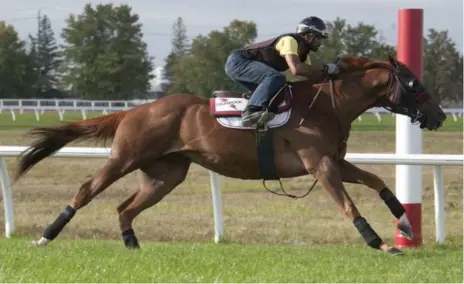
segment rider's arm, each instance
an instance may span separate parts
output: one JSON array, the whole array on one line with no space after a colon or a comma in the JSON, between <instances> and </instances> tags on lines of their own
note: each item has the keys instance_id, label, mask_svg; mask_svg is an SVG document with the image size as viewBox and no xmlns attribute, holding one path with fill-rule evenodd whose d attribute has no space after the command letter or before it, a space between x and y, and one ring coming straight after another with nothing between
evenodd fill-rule
<instances>
[{"instance_id":1,"label":"rider's arm","mask_svg":"<svg viewBox=\"0 0 464 284\"><path fill-rule=\"evenodd\" d=\"M324 71L324 65L310 65L300 61L298 54L298 43L292 36L286 36L282 37L276 45L276 48L280 55L285 58L289 67L289 70L293 75L298 76L312 77L326 71Z\"/></svg>"},{"instance_id":2,"label":"rider's arm","mask_svg":"<svg viewBox=\"0 0 464 284\"><path fill-rule=\"evenodd\" d=\"M325 70L325 66L320 64L313 64L309 65L303 62L301 62L298 56L293 54L287 54L285 57L286 60L290 70L293 74L299 76L312 77L317 74L323 73L327 72Z\"/></svg>"}]
</instances>

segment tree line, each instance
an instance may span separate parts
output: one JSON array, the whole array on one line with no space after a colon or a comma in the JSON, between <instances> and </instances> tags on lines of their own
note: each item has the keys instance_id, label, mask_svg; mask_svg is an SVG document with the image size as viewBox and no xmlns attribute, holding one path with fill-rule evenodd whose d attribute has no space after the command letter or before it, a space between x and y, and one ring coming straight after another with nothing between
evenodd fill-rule
<instances>
[{"instance_id":1,"label":"tree line","mask_svg":"<svg viewBox=\"0 0 464 284\"><path fill-rule=\"evenodd\" d=\"M67 25L61 32L60 36L64 43L59 46L47 15L38 15L38 30L36 35L29 35L28 40L21 40L12 25L0 21L0 97L7 98L50 98L70 96L88 99L110 99L114 100L123 99L131 99L145 93L150 89L153 67L152 57L148 55L146 42L144 42L138 15L132 12L131 7L127 5L100 4L94 7L87 3L80 15L70 15L66 20Z\"/></svg>"},{"instance_id":2,"label":"tree line","mask_svg":"<svg viewBox=\"0 0 464 284\"><path fill-rule=\"evenodd\" d=\"M38 15L37 33L21 40L13 26L0 20L0 98L55 98L67 96L89 99L129 99L146 96L150 89L150 82L153 78L153 58L149 55L141 30L142 25L137 14L127 5L100 4L95 6L87 4L79 15L70 14L66 20L66 26L59 35L63 44L59 45L47 15ZM244 90L225 75L224 64L231 51L257 40L258 32L256 24L252 21L234 20L220 30L212 30L206 35L198 35L190 40L184 20L180 17L172 24L172 50L165 59L164 76L168 81L161 86L164 94L183 92L209 97L214 89ZM441 31L430 28L424 37L424 82L428 89L435 94L443 105L462 104L463 87L462 80L463 57L450 37L447 30ZM319 52L310 54L312 61L332 61L338 54L345 53L372 58L385 59L387 53L396 54L396 48L386 42L381 33L373 26L361 22L356 25L347 24L345 19L338 18L327 23L330 29L330 38L324 43Z\"/></svg>"}]
</instances>

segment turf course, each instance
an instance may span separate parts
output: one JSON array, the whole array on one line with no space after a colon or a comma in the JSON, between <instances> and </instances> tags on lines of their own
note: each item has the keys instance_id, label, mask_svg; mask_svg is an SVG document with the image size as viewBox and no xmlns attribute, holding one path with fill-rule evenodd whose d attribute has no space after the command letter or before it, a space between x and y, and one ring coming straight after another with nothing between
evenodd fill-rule
<instances>
[{"instance_id":1,"label":"turf course","mask_svg":"<svg viewBox=\"0 0 464 284\"><path fill-rule=\"evenodd\" d=\"M158 205L142 214L135 223L135 229L141 242L142 251L130 251L125 249L120 239L115 206L135 189L135 178L130 176L117 183L76 215L60 237L47 248L28 248L30 241L40 236L44 226L54 218L73 195L79 185L102 165L103 159L49 159L40 164L14 187L15 216L17 221L17 235L9 241L0 236L0 282L329 282L357 282L462 283L463 269L462 230L462 167L445 168L445 202L447 237L446 246L434 246L433 197L433 185L430 167L424 168L423 248L406 250L406 256L392 257L366 247L360 237L319 185L315 189L307 199L296 201L274 196L264 191L260 183L222 178L226 244L212 244L213 226L208 176L204 170L193 166L187 181ZM395 117L388 115L382 116L382 123L373 115L363 115L362 121L354 121L349 152L394 152ZM393 221L389 212L374 193L359 186L348 186L348 190L358 206L381 236L389 243L393 242ZM0 145L29 145L28 141L20 138L31 127L54 125L60 123L57 113L45 113L37 123L34 113L16 114L17 122L12 122L10 113L0 113ZM462 117L456 122L450 117L440 132L424 132L424 153L462 153ZM285 181L288 191L298 195L304 193L311 178L303 177ZM373 166L365 167L384 178L388 184L394 186L394 166ZM81 114L68 112L64 117L66 121L81 119ZM16 164L15 159L7 159L10 176ZM0 214L0 231L3 235L3 214ZM89 119L102 113L87 113Z\"/></svg>"},{"instance_id":2,"label":"turf course","mask_svg":"<svg viewBox=\"0 0 464 284\"><path fill-rule=\"evenodd\" d=\"M391 283L396 282L410 283L439 282L453 283L462 281L462 250L460 246L451 244L443 247L428 247L418 250L410 249L407 256L392 257L362 246L312 246L308 247L271 245L222 244L218 245L210 244L167 243L145 244L140 251L129 251L113 241L83 240L67 240L58 242L46 248L27 248L25 239L16 239L8 241L0 240L3 255L0 270L0 282L207 282L371 282Z\"/></svg>"}]
</instances>

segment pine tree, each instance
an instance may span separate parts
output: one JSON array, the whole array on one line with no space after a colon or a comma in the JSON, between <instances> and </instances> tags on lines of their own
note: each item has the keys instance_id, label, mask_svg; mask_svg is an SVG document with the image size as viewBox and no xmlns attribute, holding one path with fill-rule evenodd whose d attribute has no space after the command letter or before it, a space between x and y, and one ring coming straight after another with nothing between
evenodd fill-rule
<instances>
[{"instance_id":1,"label":"pine tree","mask_svg":"<svg viewBox=\"0 0 464 284\"><path fill-rule=\"evenodd\" d=\"M59 56L60 55L54 34L49 19L46 15L41 16L39 12L38 21L38 31L36 37L30 36L31 44L30 55L34 61L36 75L37 77L35 87L39 96L43 96L48 92L57 88L59 77L58 69L61 63Z\"/></svg>"},{"instance_id":2,"label":"pine tree","mask_svg":"<svg viewBox=\"0 0 464 284\"><path fill-rule=\"evenodd\" d=\"M182 83L182 80L176 80L174 74L181 75L182 71L182 65L181 67L182 58L187 55L189 48L189 41L186 28L182 18L179 16L172 26L173 37L171 42L172 44L172 48L171 52L165 60L164 73L164 77L170 82L162 86L163 90L169 93L188 93L188 89L186 85Z\"/></svg>"},{"instance_id":3,"label":"pine tree","mask_svg":"<svg viewBox=\"0 0 464 284\"><path fill-rule=\"evenodd\" d=\"M148 54L147 45L143 40L142 25L137 14L133 13L131 7L127 5L114 6L113 4L98 4L94 9L90 3L84 7L83 13L77 16L70 15L67 21L67 27L63 29L62 36L66 45L63 52L67 63L63 71L63 78L62 83L64 87L69 88L75 93L82 97L90 99L130 99L147 92L150 87L150 80L154 77L151 73L153 69L152 59Z\"/></svg>"}]
</instances>

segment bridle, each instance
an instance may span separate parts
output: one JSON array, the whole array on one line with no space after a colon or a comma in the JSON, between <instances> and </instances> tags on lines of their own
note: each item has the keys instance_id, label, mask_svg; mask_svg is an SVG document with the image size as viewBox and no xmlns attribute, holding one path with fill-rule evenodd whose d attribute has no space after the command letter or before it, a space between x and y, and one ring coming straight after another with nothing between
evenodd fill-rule
<instances>
[{"instance_id":1,"label":"bridle","mask_svg":"<svg viewBox=\"0 0 464 284\"><path fill-rule=\"evenodd\" d=\"M414 87L407 84L413 84L417 81L415 78L405 82L401 79L400 74L403 67L393 64L393 69L387 65L384 66L390 71L389 88L387 92L387 96L383 97L378 101L377 105L393 113L405 115L411 118L411 124L425 123L425 117L423 113L418 110L417 106L423 104L427 99L423 90L416 91L416 92L408 89ZM390 96L391 100L384 100Z\"/></svg>"}]
</instances>

